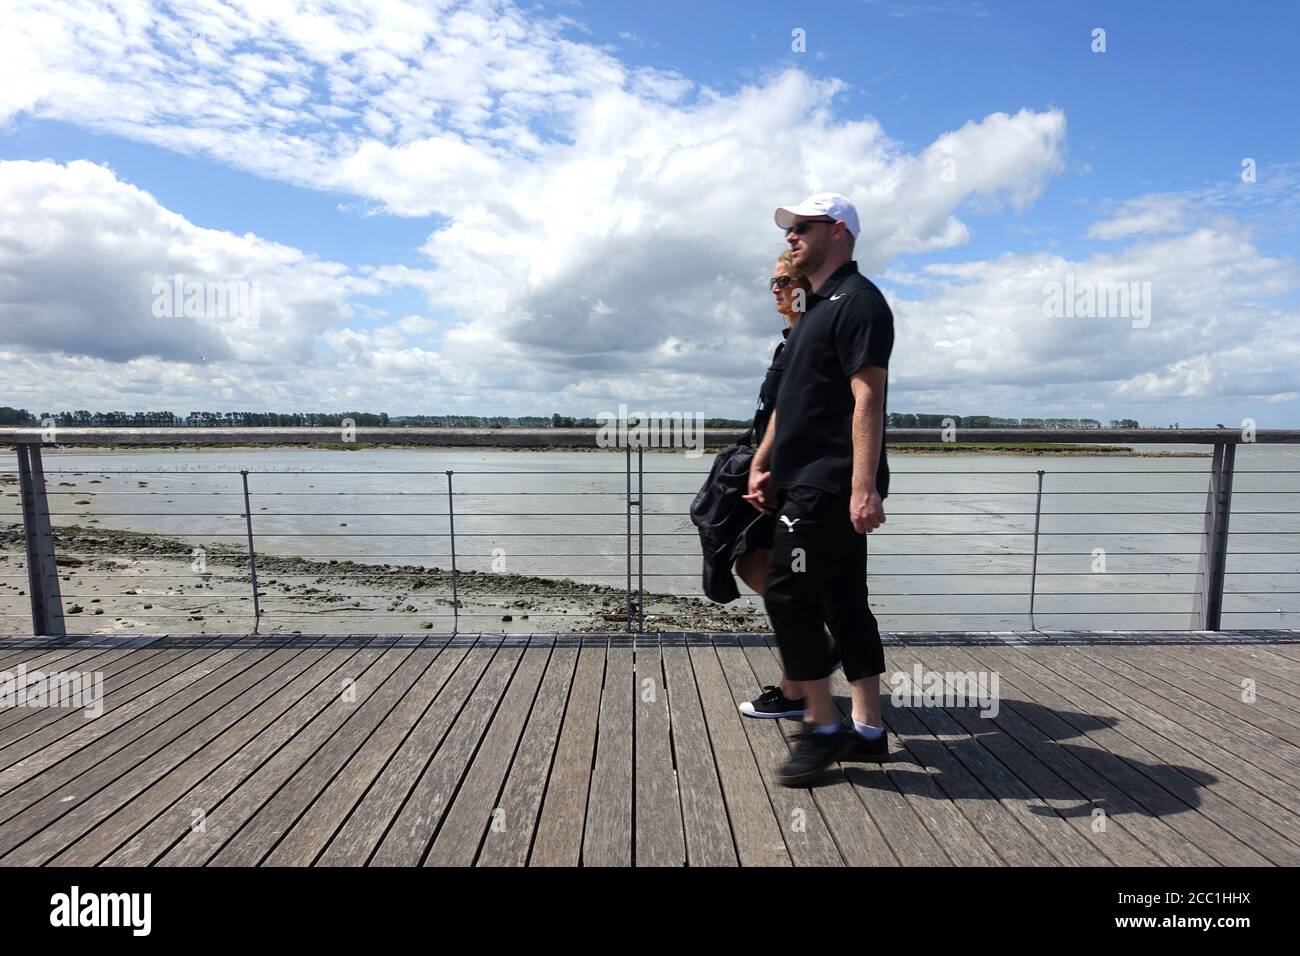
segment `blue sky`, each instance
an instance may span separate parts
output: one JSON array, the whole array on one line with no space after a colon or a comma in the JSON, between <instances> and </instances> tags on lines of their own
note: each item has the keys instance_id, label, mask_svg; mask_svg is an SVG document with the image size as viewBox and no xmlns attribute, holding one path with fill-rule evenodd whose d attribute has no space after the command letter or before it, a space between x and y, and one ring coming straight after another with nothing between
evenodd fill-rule
<instances>
[{"instance_id":1,"label":"blue sky","mask_svg":"<svg viewBox=\"0 0 1300 956\"><path fill-rule=\"evenodd\" d=\"M872 226L858 259L891 298L898 332L891 376L891 410L1137 419L1146 424L1258 421L1263 428L1300 424L1297 247L1300 142L1293 43L1300 17L1293 5L960 2L783 4L374 3L350 18L327 6L277 18L232 4L214 21L197 6L114 3L94 17L64 5L19 4L0 101L0 254L0 404L39 408L367 409L403 413L597 414L620 403L745 417L780 325L760 284L780 246L770 207L824 187L849 193ZM259 317L150 315L152 279L176 274L259 285ZM1115 317L1045 319L1044 283L1149 283L1150 324ZM939 156L955 156L955 184L933 183ZM1105 53L1092 51L1094 28L1105 29ZM1256 181L1242 182L1243 159L1255 161ZM805 31L806 51L791 50L794 29Z\"/></svg>"}]
</instances>

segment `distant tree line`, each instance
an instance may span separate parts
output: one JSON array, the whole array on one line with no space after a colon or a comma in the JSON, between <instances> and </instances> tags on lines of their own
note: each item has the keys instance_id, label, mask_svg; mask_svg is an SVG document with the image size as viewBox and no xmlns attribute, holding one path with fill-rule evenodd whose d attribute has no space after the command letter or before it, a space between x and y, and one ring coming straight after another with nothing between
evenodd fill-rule
<instances>
[{"instance_id":1,"label":"distant tree line","mask_svg":"<svg viewBox=\"0 0 1300 956\"><path fill-rule=\"evenodd\" d=\"M56 426L71 427L340 427L344 419L350 419L358 426L384 427L390 423L388 413L348 412L322 413L229 412L210 412L196 411L184 416L168 411L125 412L121 411L97 412L82 410L33 414L24 409L0 407L0 425L40 427L46 419L52 419Z\"/></svg>"},{"instance_id":2,"label":"distant tree line","mask_svg":"<svg viewBox=\"0 0 1300 956\"><path fill-rule=\"evenodd\" d=\"M376 427L519 428L594 428L603 423L595 418L563 416L557 413L550 416L524 416L422 415L390 416L386 413L352 412L325 413L225 412L194 411L183 417L170 411L94 412L83 410L35 414L23 409L0 406L0 426L39 427L46 418L63 427L340 427L346 418L358 426ZM949 419L958 427L988 429L1008 428L1077 429L1101 428L1124 429L1141 427L1137 420L1129 419L1111 420L1107 426L1088 418L1016 418L892 412L887 414L887 428L943 428ZM705 428L747 428L749 419L705 418Z\"/></svg>"},{"instance_id":3,"label":"distant tree line","mask_svg":"<svg viewBox=\"0 0 1300 956\"><path fill-rule=\"evenodd\" d=\"M553 426L551 419L544 416L523 416L517 417L497 416L444 415L440 416L411 415L392 417L389 421L391 425L406 427L490 428L544 428Z\"/></svg>"},{"instance_id":4,"label":"distant tree line","mask_svg":"<svg viewBox=\"0 0 1300 956\"><path fill-rule=\"evenodd\" d=\"M958 427L985 429L1011 428L1062 429L1100 429L1104 426L1096 419L1080 418L1007 418L987 416L964 416L952 414L887 413L887 428L943 428L948 418ZM1111 420L1107 427L1114 429L1140 428L1138 421L1131 419Z\"/></svg>"}]
</instances>

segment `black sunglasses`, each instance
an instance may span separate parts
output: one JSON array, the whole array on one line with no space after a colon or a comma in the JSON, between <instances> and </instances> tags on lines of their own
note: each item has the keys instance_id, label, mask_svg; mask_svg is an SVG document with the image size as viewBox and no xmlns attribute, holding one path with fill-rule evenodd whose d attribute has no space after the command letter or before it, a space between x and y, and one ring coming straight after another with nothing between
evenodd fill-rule
<instances>
[{"instance_id":1,"label":"black sunglasses","mask_svg":"<svg viewBox=\"0 0 1300 956\"><path fill-rule=\"evenodd\" d=\"M802 220L791 225L785 232L788 234L792 232L796 235L803 235L813 224L822 223L833 223L837 221L828 217L827 218Z\"/></svg>"},{"instance_id":2,"label":"black sunglasses","mask_svg":"<svg viewBox=\"0 0 1300 956\"><path fill-rule=\"evenodd\" d=\"M794 281L794 277L787 275L782 275L769 278L769 289L777 288L784 289Z\"/></svg>"}]
</instances>

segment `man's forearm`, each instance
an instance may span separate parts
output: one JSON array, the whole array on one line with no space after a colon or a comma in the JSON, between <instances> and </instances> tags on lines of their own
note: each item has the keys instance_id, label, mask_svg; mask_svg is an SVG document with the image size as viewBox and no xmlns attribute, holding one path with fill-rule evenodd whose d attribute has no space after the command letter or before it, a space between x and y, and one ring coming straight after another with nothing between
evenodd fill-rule
<instances>
[{"instance_id":1,"label":"man's forearm","mask_svg":"<svg viewBox=\"0 0 1300 956\"><path fill-rule=\"evenodd\" d=\"M876 478L883 438L883 394L878 390L866 388L860 391L856 397L852 428L853 454L852 491L869 493L876 490Z\"/></svg>"}]
</instances>

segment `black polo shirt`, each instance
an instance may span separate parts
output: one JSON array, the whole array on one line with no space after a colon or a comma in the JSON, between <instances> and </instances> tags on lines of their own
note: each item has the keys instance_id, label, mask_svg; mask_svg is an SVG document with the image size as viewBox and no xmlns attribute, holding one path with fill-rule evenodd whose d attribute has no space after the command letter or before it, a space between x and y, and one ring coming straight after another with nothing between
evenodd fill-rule
<instances>
[{"instance_id":1,"label":"black polo shirt","mask_svg":"<svg viewBox=\"0 0 1300 956\"><path fill-rule=\"evenodd\" d=\"M852 421L855 405L850 379L864 363L887 368L894 341L893 314L878 288L860 273L854 260L841 265L808 300L808 308L786 341L771 462L771 482L774 488L810 487L836 494L848 494L851 489L853 452ZM889 473L886 457L882 408L882 444L875 484L882 499L888 495Z\"/></svg>"}]
</instances>

